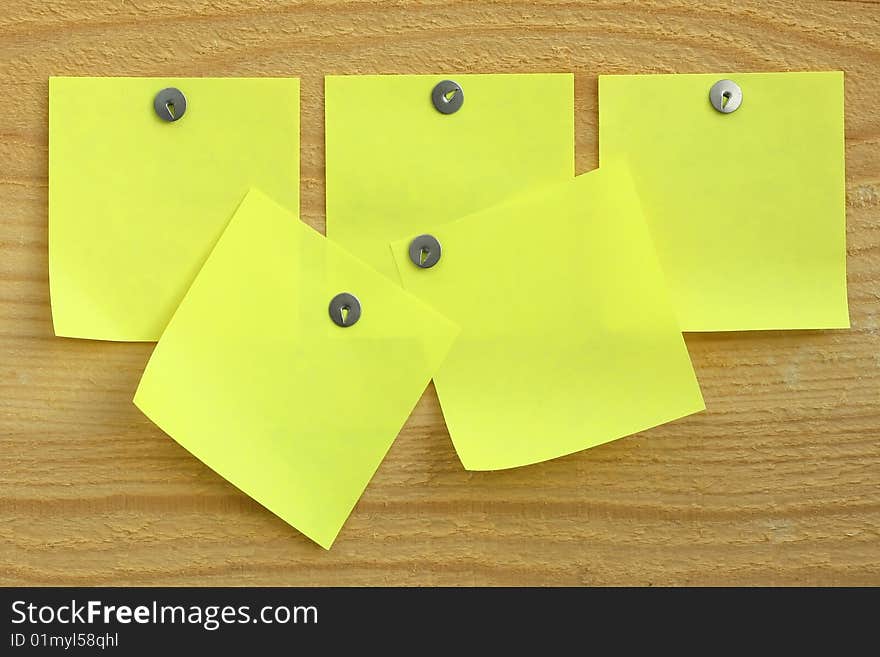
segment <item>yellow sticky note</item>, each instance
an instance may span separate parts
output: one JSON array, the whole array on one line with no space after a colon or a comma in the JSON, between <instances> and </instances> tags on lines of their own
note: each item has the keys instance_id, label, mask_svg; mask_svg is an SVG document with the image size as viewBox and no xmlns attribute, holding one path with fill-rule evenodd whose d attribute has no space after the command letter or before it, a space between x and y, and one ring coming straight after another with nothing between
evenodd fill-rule
<instances>
[{"instance_id":1,"label":"yellow sticky note","mask_svg":"<svg viewBox=\"0 0 880 657\"><path fill-rule=\"evenodd\" d=\"M462 333L434 379L449 432L466 469L489 470L526 465L582 450L704 409L703 401L631 180L623 167L611 165L429 231L440 244L440 258L432 268L420 268L410 259L408 238L391 245L405 287L460 325Z\"/></svg>"},{"instance_id":2,"label":"yellow sticky note","mask_svg":"<svg viewBox=\"0 0 880 657\"><path fill-rule=\"evenodd\" d=\"M136 405L162 429L218 473L320 545L328 549L459 331L451 322L319 234L258 191L251 191L242 203L168 325L149 362L134 399ZM330 320L330 301L340 293L353 294L360 303L360 319L343 328Z\"/></svg>"},{"instance_id":3,"label":"yellow sticky note","mask_svg":"<svg viewBox=\"0 0 880 657\"><path fill-rule=\"evenodd\" d=\"M387 244L426 227L449 221L493 205L528 188L571 178L574 174L573 76L569 74L531 74L527 75L454 75L447 78L459 83L465 101L454 114L441 114L432 103L432 89L447 77L437 75L375 76L330 76L325 78L326 192L327 235L396 281L396 269Z\"/></svg>"},{"instance_id":4,"label":"yellow sticky note","mask_svg":"<svg viewBox=\"0 0 880 657\"><path fill-rule=\"evenodd\" d=\"M298 79L118 78L53 78L49 82L49 267L54 332L59 336L126 341L156 341L223 229L251 185L258 186L296 213L299 206L299 83ZM154 109L155 94L169 86L179 89L186 98L186 111L174 123L161 120Z\"/></svg>"},{"instance_id":5,"label":"yellow sticky note","mask_svg":"<svg viewBox=\"0 0 880 657\"><path fill-rule=\"evenodd\" d=\"M849 327L846 287L843 73L822 73L783 73L599 76L599 124L600 164L620 156L628 159L684 331L834 328ZM732 113L720 113L710 104L709 89L721 79L732 79L742 90L742 104Z\"/></svg>"}]
</instances>

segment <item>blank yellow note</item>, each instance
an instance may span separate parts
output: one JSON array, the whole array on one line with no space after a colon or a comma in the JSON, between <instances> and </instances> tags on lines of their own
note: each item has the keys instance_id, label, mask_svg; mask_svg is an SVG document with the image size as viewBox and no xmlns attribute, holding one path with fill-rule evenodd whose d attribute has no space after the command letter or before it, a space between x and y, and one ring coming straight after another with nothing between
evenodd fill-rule
<instances>
[{"instance_id":1,"label":"blank yellow note","mask_svg":"<svg viewBox=\"0 0 880 657\"><path fill-rule=\"evenodd\" d=\"M538 462L594 446L702 410L704 405L630 178L622 167L612 165L429 231L440 242L440 258L432 268L419 268L410 258L410 239L391 245L405 287L462 326L462 334L434 379L449 432L466 469L493 470ZM427 259L417 248L414 260Z\"/></svg>"},{"instance_id":2,"label":"blank yellow note","mask_svg":"<svg viewBox=\"0 0 880 657\"><path fill-rule=\"evenodd\" d=\"M477 75L329 76L325 79L327 235L396 281L397 275L387 242L491 206L528 188L571 178L574 174L573 76L569 74L536 74L528 75ZM464 102L454 114L441 114L432 103L432 89L446 78L460 84Z\"/></svg>"},{"instance_id":3,"label":"blank yellow note","mask_svg":"<svg viewBox=\"0 0 880 657\"><path fill-rule=\"evenodd\" d=\"M775 329L848 328L846 282L843 73L801 73L599 76L600 164L623 155L630 165L684 331ZM742 104L732 113L720 113L710 104L709 89L721 79L732 79L742 90Z\"/></svg>"},{"instance_id":4,"label":"blank yellow note","mask_svg":"<svg viewBox=\"0 0 880 657\"><path fill-rule=\"evenodd\" d=\"M50 78L49 209L49 262L53 323L58 336L113 340L152 341L159 335L250 185L259 186L293 211L299 212L299 80L291 79ZM174 123L161 120L154 109L155 94L167 87L179 88L186 98L186 111Z\"/></svg>"},{"instance_id":5,"label":"blank yellow note","mask_svg":"<svg viewBox=\"0 0 880 657\"><path fill-rule=\"evenodd\" d=\"M337 246L257 191L249 192L168 325L149 362L135 397L135 404L170 436L226 479L326 549L330 546L459 331L445 318ZM343 328L330 320L330 301L339 293L352 293L360 303L360 319Z\"/></svg>"}]
</instances>

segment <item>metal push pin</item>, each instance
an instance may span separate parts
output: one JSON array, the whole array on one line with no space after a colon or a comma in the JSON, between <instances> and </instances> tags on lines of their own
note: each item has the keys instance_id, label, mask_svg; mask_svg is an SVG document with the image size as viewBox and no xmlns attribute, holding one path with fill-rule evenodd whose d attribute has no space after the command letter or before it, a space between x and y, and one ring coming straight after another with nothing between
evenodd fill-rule
<instances>
[{"instance_id":1,"label":"metal push pin","mask_svg":"<svg viewBox=\"0 0 880 657\"><path fill-rule=\"evenodd\" d=\"M187 105L186 99L184 95L179 89L171 87L163 89L157 93L154 99L154 109L158 117L164 121L169 122L174 122L182 118L186 111Z\"/></svg>"}]
</instances>

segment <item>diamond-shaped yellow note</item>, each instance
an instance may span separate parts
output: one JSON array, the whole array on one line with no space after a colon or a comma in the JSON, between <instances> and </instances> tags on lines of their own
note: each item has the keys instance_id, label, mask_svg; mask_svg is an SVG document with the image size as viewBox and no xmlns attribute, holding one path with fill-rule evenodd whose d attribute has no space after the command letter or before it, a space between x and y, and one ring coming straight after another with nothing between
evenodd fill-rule
<instances>
[{"instance_id":1,"label":"diamond-shaped yellow note","mask_svg":"<svg viewBox=\"0 0 880 657\"><path fill-rule=\"evenodd\" d=\"M472 470L491 470L530 464L588 448L704 409L703 401L631 180L623 168L611 165L429 231L437 243L403 240L391 245L405 287L460 325L462 332L434 379L449 432L464 466ZM438 243L440 256L432 267L420 267L435 260Z\"/></svg>"},{"instance_id":2,"label":"diamond-shaped yellow note","mask_svg":"<svg viewBox=\"0 0 880 657\"><path fill-rule=\"evenodd\" d=\"M226 479L325 548L329 548L357 500L447 352L458 330L445 318L256 191L249 192L168 325L149 362L135 397L136 405L170 436ZM331 308L331 300L344 293L354 296L358 304ZM330 314L347 309L346 325L338 325Z\"/></svg>"},{"instance_id":3,"label":"diamond-shaped yellow note","mask_svg":"<svg viewBox=\"0 0 880 657\"><path fill-rule=\"evenodd\" d=\"M299 80L291 79L50 78L49 109L49 264L53 321L57 336L130 341L156 340L250 185L258 186L295 212L299 209ZM177 88L187 101L184 113L176 106L177 121L164 121L153 107L157 94L165 88Z\"/></svg>"},{"instance_id":4,"label":"diamond-shaped yellow note","mask_svg":"<svg viewBox=\"0 0 880 657\"><path fill-rule=\"evenodd\" d=\"M849 326L846 285L843 74L838 72L782 73L599 76L599 132L600 164L623 157L629 162L683 331L844 328ZM742 91L742 102L734 112L722 113L710 104L709 93L715 82L731 79Z\"/></svg>"},{"instance_id":5,"label":"diamond-shaped yellow note","mask_svg":"<svg viewBox=\"0 0 880 657\"><path fill-rule=\"evenodd\" d=\"M438 75L328 76L325 80L325 125L326 135L327 235L396 281L397 275L387 242L493 205L528 188L571 178L574 174L574 135L573 76L569 74L529 74L525 75L460 75L448 77L460 86L463 102L458 110L448 115L437 110L432 102L432 90L447 78Z\"/></svg>"}]
</instances>

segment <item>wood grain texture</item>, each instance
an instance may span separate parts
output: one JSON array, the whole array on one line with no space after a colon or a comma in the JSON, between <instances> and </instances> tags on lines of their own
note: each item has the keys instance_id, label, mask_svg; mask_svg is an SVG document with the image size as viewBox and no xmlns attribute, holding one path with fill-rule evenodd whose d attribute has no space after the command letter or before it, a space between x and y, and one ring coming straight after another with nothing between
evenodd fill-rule
<instances>
[{"instance_id":1,"label":"wood grain texture","mask_svg":"<svg viewBox=\"0 0 880 657\"><path fill-rule=\"evenodd\" d=\"M0 83L6 100L0 128L0 584L211 584L386 585L645 584L880 584L880 102L880 5L864 2L493 2L279 2L138 0L125 2L19 0L0 9ZM849 291L853 329L848 331L688 335L687 340L708 404L707 412L617 442L541 465L498 473L466 473L456 459L432 388L425 394L330 552L320 549L217 476L152 425L130 401L152 346L58 339L52 335L47 276L47 79L49 75L285 75L302 77L302 213L318 230L324 227L323 74L350 73L512 72L575 71L576 79L577 166L580 173L597 165L597 77L598 73L813 70L845 70Z\"/></svg>"}]
</instances>

